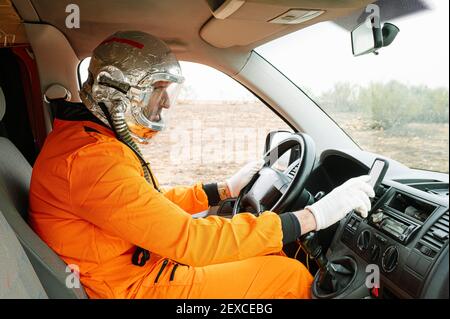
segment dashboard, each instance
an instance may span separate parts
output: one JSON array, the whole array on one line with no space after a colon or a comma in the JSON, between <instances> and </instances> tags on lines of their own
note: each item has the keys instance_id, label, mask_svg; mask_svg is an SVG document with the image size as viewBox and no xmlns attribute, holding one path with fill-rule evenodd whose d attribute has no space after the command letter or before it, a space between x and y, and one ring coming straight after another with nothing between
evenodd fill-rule
<instances>
[{"instance_id":1,"label":"dashboard","mask_svg":"<svg viewBox=\"0 0 450 319\"><path fill-rule=\"evenodd\" d=\"M389 169L372 202L372 210L365 220L355 213L349 214L346 219L341 221L333 235L327 254L328 260L348 256L355 260L358 266L358 276L353 286L364 286L368 273L374 266L379 270L380 278L377 296L383 298L449 298L449 258L448 254L449 226L448 175L430 172L412 170L395 161L389 160ZM371 163L378 155L369 153L351 154L337 150L328 150L323 153L307 184L306 188L313 194L322 191L328 192L350 178L368 173ZM346 297L352 298L351 294Z\"/></svg>"}]
</instances>

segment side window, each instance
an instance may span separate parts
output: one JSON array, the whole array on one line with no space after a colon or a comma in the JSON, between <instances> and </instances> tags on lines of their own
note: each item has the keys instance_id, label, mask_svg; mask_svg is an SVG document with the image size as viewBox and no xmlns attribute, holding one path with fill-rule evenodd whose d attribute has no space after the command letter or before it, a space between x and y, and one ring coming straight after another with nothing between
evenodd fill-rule
<instances>
[{"instance_id":1,"label":"side window","mask_svg":"<svg viewBox=\"0 0 450 319\"><path fill-rule=\"evenodd\" d=\"M177 103L167 113L167 125L165 130L154 137L148 145L140 145L145 158L150 162L152 169L162 187L169 187L177 185L190 185L198 181L205 182L223 181L248 162L262 157L266 135L273 130L291 130L287 124L242 85L215 69L199 64L187 62L181 62L185 82L181 89ZM87 70L89 63L89 57L81 62L79 67L80 85L87 79Z\"/></svg>"},{"instance_id":2,"label":"side window","mask_svg":"<svg viewBox=\"0 0 450 319\"><path fill-rule=\"evenodd\" d=\"M215 69L199 64L187 62L181 62L185 82L179 95L177 104L170 110L167 129L156 136L150 143L142 148L146 158L151 164L154 172L162 186L189 185L198 181L205 182L211 182L222 181L229 177L249 161L259 159L263 153L266 135L272 130L282 129L291 131L290 127L280 118L242 85Z\"/></svg>"}]
</instances>

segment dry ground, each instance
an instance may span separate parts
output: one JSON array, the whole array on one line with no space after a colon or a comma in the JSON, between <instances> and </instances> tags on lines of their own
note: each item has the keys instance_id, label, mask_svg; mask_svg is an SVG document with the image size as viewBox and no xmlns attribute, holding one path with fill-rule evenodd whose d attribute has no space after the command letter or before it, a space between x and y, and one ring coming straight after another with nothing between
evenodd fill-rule
<instances>
[{"instance_id":1,"label":"dry ground","mask_svg":"<svg viewBox=\"0 0 450 319\"><path fill-rule=\"evenodd\" d=\"M349 132L353 139L365 150L385 155L398 161L412 168L420 168L434 171L449 172L449 124L427 123L410 123L401 127L393 128L389 130L375 130L370 128L371 124L370 120L351 113L341 113L335 115L335 119L342 124L343 129Z\"/></svg>"},{"instance_id":2,"label":"dry ground","mask_svg":"<svg viewBox=\"0 0 450 319\"><path fill-rule=\"evenodd\" d=\"M265 136L271 130L289 128L286 124L276 116L265 106L258 104L182 104L174 106L170 113L167 130L161 133L148 145L143 148L144 154L151 164L155 174L163 186L188 185L198 181L206 182L224 180L249 161L257 158L262 154ZM388 131L370 129L370 120L352 113L339 113L332 115L363 149L388 156L411 167L426 168L432 170L448 172L449 144L449 124L424 124L414 123Z\"/></svg>"}]
</instances>

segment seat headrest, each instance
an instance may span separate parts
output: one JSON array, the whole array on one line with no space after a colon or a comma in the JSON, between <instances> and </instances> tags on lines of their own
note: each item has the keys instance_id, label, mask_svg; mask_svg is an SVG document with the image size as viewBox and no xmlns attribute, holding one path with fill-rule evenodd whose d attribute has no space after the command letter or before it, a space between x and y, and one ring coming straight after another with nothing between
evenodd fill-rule
<instances>
[{"instance_id":1,"label":"seat headrest","mask_svg":"<svg viewBox=\"0 0 450 319\"><path fill-rule=\"evenodd\" d=\"M2 121L4 115L6 110L6 103L4 95L2 90L0 86L0 121Z\"/></svg>"}]
</instances>

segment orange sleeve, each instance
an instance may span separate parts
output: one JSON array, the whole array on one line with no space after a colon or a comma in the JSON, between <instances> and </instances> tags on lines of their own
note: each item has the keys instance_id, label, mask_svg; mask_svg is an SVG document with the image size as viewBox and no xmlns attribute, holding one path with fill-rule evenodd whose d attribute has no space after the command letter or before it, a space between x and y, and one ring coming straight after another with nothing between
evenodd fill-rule
<instances>
[{"instance_id":1,"label":"orange sleeve","mask_svg":"<svg viewBox=\"0 0 450 319\"><path fill-rule=\"evenodd\" d=\"M268 211L257 217L248 213L240 214L231 219L212 216L206 218L194 219L186 212L162 194L156 191L144 178L139 164L130 150L116 142L104 142L87 146L77 152L70 161L69 184L72 211L78 216L90 222L103 230L157 254L187 265L200 266L226 262L279 252L282 248L282 233L281 220L277 214Z\"/></svg>"},{"instance_id":2,"label":"orange sleeve","mask_svg":"<svg viewBox=\"0 0 450 319\"><path fill-rule=\"evenodd\" d=\"M198 183L191 187L179 186L163 191L164 196L174 203L178 205L182 209L190 214L195 214L203 211L208 210L209 206L207 196L203 188L201 183Z\"/></svg>"}]
</instances>

